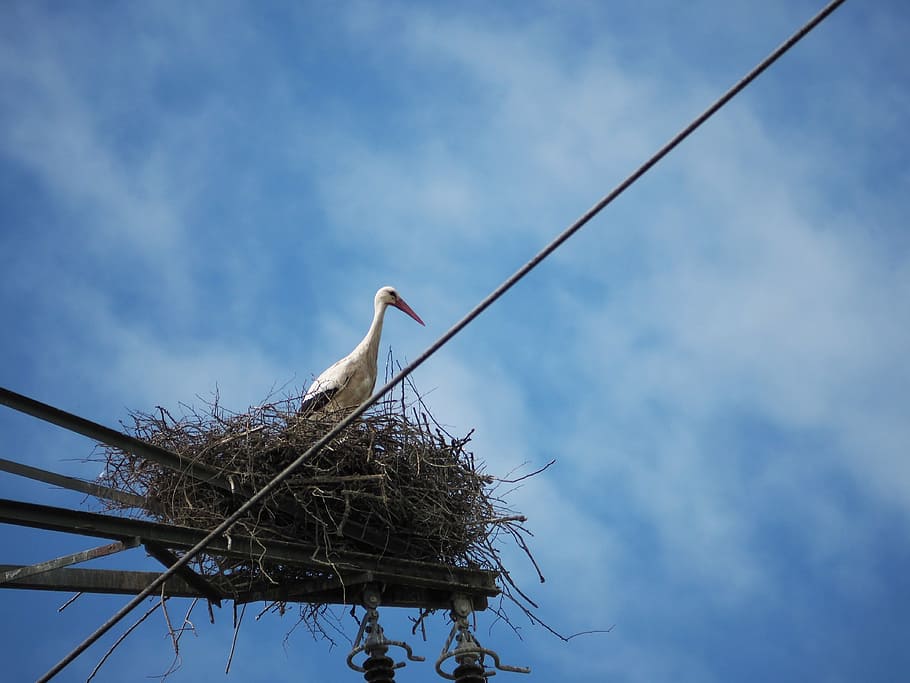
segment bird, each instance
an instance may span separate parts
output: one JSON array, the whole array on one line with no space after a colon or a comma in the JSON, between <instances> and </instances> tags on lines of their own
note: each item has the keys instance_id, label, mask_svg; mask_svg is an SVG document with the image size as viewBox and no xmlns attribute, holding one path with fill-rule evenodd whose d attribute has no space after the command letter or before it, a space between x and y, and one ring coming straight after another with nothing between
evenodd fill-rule
<instances>
[{"instance_id":1,"label":"bird","mask_svg":"<svg viewBox=\"0 0 910 683\"><path fill-rule=\"evenodd\" d=\"M374 298L374 315L367 334L350 354L334 363L316 378L303 396L299 415L315 415L356 408L372 394L376 382L378 353L385 311L388 306L393 306L404 312L421 325L426 325L398 293L394 287L384 286L377 291Z\"/></svg>"}]
</instances>

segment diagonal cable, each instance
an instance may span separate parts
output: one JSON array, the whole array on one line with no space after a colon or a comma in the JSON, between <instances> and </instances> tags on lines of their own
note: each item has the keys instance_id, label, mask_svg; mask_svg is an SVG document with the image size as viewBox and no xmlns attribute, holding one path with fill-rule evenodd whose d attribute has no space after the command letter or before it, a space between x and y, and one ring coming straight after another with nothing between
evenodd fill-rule
<instances>
[{"instance_id":1,"label":"diagonal cable","mask_svg":"<svg viewBox=\"0 0 910 683\"><path fill-rule=\"evenodd\" d=\"M171 566L39 679L39 683L49 681L162 585L171 576L195 557L213 540L223 533L257 503L276 488L301 465L320 450L450 340L511 288L677 146L839 7L846 0L833 0L779 46L624 180L542 249L530 260L500 285L421 354L282 471Z\"/></svg>"}]
</instances>

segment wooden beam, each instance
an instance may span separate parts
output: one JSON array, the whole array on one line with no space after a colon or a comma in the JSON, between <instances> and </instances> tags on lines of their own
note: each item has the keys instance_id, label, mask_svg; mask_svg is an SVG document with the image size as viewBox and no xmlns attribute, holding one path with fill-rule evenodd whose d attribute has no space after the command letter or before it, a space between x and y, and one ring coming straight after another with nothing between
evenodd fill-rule
<instances>
[{"instance_id":1,"label":"wooden beam","mask_svg":"<svg viewBox=\"0 0 910 683\"><path fill-rule=\"evenodd\" d=\"M0 470L35 480L40 481L90 495L99 498L116 501L137 508L149 509L149 502L146 498L131 493L89 482L9 460L0 458Z\"/></svg>"},{"instance_id":2,"label":"wooden beam","mask_svg":"<svg viewBox=\"0 0 910 683\"><path fill-rule=\"evenodd\" d=\"M221 594L203 577L185 565L178 569L176 573L203 595L211 602L219 607L221 606ZM162 546L150 541L145 541L144 546L151 556L161 562L165 567L169 568L178 562L179 558L174 554Z\"/></svg>"},{"instance_id":3,"label":"wooden beam","mask_svg":"<svg viewBox=\"0 0 910 683\"><path fill-rule=\"evenodd\" d=\"M379 583L377 576L369 571L345 576L332 580L300 582L268 587L263 590L253 590L235 597L236 603L283 601L287 602L348 605L362 605L364 597L364 589L367 585ZM452 590L448 588L429 588L397 583L382 582L381 605L389 607L448 610L452 608ZM475 611L485 610L488 606L488 594L473 592L469 594Z\"/></svg>"},{"instance_id":4,"label":"wooden beam","mask_svg":"<svg viewBox=\"0 0 910 683\"><path fill-rule=\"evenodd\" d=\"M296 543L232 534L212 541L204 552L210 555L253 562L268 561L331 573L372 572L378 581L431 589L442 589L490 596L498 594L495 572L350 551L327 554L325 550L313 544ZM8 500L0 498L0 522L122 541L136 536L143 542L151 541L172 550L190 549L208 534L205 530Z\"/></svg>"},{"instance_id":5,"label":"wooden beam","mask_svg":"<svg viewBox=\"0 0 910 683\"><path fill-rule=\"evenodd\" d=\"M138 538L128 542L118 542L98 547L35 564L21 567L14 571L0 572L0 585L18 579L40 574L44 572L120 552L138 546Z\"/></svg>"},{"instance_id":6,"label":"wooden beam","mask_svg":"<svg viewBox=\"0 0 910 683\"><path fill-rule=\"evenodd\" d=\"M35 575L17 579L0 587L7 589L77 592L101 594L136 595L158 576L158 572L126 571L95 569L61 568ZM272 588L238 594L235 598L236 603L283 601L291 603L311 603L349 605L362 604L364 586L375 581L376 577L368 572L347 576L342 587L340 580L302 582L278 589ZM386 607L451 609L452 592L445 590L428 590L386 583L382 589L381 605ZM164 595L177 598L207 598L180 576L174 576L165 584ZM478 612L487 608L487 596L473 596L473 609ZM0 572L14 572L23 566L0 564Z\"/></svg>"},{"instance_id":7,"label":"wooden beam","mask_svg":"<svg viewBox=\"0 0 910 683\"><path fill-rule=\"evenodd\" d=\"M232 491L234 487L216 470L183 457L173 452L52 406L4 388L0 386L0 403L11 408L100 442L134 454L218 487L226 491Z\"/></svg>"},{"instance_id":8,"label":"wooden beam","mask_svg":"<svg viewBox=\"0 0 910 683\"><path fill-rule=\"evenodd\" d=\"M36 575L24 577L2 585L0 588L111 594L134 595L139 593L160 574L153 572L125 571L76 568L59 568ZM175 576L166 581L164 589L165 595L176 597L205 598L199 592L180 577ZM0 564L0 570L4 573L21 569L21 565Z\"/></svg>"}]
</instances>

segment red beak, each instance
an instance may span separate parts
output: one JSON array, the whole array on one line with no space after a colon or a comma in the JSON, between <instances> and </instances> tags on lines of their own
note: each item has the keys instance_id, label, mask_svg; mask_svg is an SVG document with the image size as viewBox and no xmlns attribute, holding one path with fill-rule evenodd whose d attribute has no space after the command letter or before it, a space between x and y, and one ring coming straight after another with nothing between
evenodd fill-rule
<instances>
[{"instance_id":1,"label":"red beak","mask_svg":"<svg viewBox=\"0 0 910 683\"><path fill-rule=\"evenodd\" d=\"M401 310L423 326L425 326L425 324L421 319L408 305L404 300L399 297L397 303L393 304L397 308Z\"/></svg>"}]
</instances>

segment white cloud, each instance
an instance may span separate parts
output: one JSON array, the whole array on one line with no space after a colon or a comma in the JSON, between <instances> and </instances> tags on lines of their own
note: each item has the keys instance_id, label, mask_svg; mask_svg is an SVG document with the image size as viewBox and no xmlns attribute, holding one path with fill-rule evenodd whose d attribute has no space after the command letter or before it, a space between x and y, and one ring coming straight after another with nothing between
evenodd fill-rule
<instances>
[{"instance_id":1,"label":"white cloud","mask_svg":"<svg viewBox=\"0 0 910 683\"><path fill-rule=\"evenodd\" d=\"M773 601L776 576L765 538L785 520L804 561L862 592L876 584L864 557L872 509L894 504L909 511L906 411L909 271L891 233L902 214L890 205L907 178L898 174L890 190L865 177L878 154L839 151L819 119L791 126L768 98L785 94L792 109L801 101L784 65L708 125L537 272L415 374L435 416L457 432L476 427L475 452L495 475L557 457L558 465L514 493L515 508L528 514L534 552L551 582L540 587L519 552L510 556L527 587L561 631L620 622L607 644L619 662L607 674L649 680L672 678L682 669L698 680L710 679L699 656L649 646L623 627L674 590L697 598L705 609L734 609L753 599ZM38 376L68 401L94 393L127 409L190 401L219 387L226 406L241 409L287 379L299 385L352 347L366 327L372 290L387 282L398 286L431 327L419 329L406 319L388 322L385 338L402 361L414 355L537 246L581 212L716 94L703 69L693 70L677 44L660 43L637 67L620 62L621 37L567 46L562 24L542 17L510 25L464 17L457 11L401 8L390 16L364 3L348 11L337 40L357 43L358 77L320 90L319 76L257 42L267 36L231 23L255 55L256 105L250 92L200 88L187 112L158 112L154 140L125 155L81 79L94 72L49 39L27 56L4 53L0 76L21 95L4 103L3 154L35 176L82 231L50 249L56 235L39 238L34 261L12 270L11 287L32 299L49 328ZM188 62L223 74L234 68L201 11L186 24L163 10L138 43L145 76ZM124 254L162 276L136 288L160 304L144 318L89 273ZM837 116L891 128L900 116L865 104ZM575 640L570 648L541 648L541 656L558 658L576 646L590 658L603 653ZM362 86L384 91L375 109L348 95ZM265 283L306 295L268 302L261 297ZM309 268L270 273L294 249ZM816 59L834 44L821 36L801 53ZM65 273L58 291L44 287L60 263ZM834 482L856 483L859 493L841 498ZM283 214L273 204L297 200L296 185L307 197ZM599 667L589 659L577 664L579 679ZM885 100L900 112L907 98L898 91ZM882 223L871 240L865 208ZM305 303L320 296L319 318ZM249 129L253 142L233 146Z\"/></svg>"},{"instance_id":2,"label":"white cloud","mask_svg":"<svg viewBox=\"0 0 910 683\"><path fill-rule=\"evenodd\" d=\"M908 506L900 411L870 397L882 387L902 406L901 371L889 381L886 371L905 345L907 321L893 315L908 289L905 275L880 273L882 256L857 239L858 229L821 211L826 178L836 156L819 156L819 145L809 142L806 153L772 134L745 99L726 111L557 256L552 283L580 268L608 298L600 304L557 284L524 314L532 316L546 306L549 323L526 319L498 303L504 337L500 350L527 343L541 346L533 374L518 379L481 357L456 363L436 357L420 373L440 387L429 399L446 422L478 427L478 453L496 453L496 462L519 462L550 447L560 456L560 469L539 489L529 484L525 500L534 503L535 493L548 502L543 543L545 558L575 558L572 566L599 567L624 556L650 557L653 548L638 549L619 522L582 509L562 490L618 492L654 535L664 566L723 603L769 596L776 579L763 564L759 537L782 505L805 527L798 532L813 557L835 557L861 582L837 534L859 537L865 519L846 526L843 511L796 458L806 457L827 475L855 476L867 495ZM452 77L469 86L488 117L478 139L467 139L469 145L495 144L502 158L458 174L464 200L451 212L410 202L407 189L421 191L464 163L457 153L444 156L358 144L349 147L358 187L377 187L379 214L457 223L470 201L477 216L492 206L527 204L543 211L531 227L548 235L560 226L546 207L605 190L602 179L629 169L681 125L682 110L698 111L715 93L696 78L689 94L668 91L651 79L614 68L607 52L594 51L568 65L552 59L545 28L507 33L422 14L406 22L398 41L418 57L457 67ZM712 429L748 414L785 433L821 432L831 456L759 448L753 474L743 463L745 443L718 444ZM546 381L575 404L550 412L546 426L534 425L531 383ZM522 193L487 193L483 174L502 170L505 161ZM447 235L424 234L419 250L446 243ZM368 225L366 207L342 222ZM558 526L585 529L578 537L551 532ZM482 241L471 223L457 238ZM580 537L605 539L601 549L579 544ZM541 345L552 336L561 337L552 356ZM574 315L577 319L567 335L554 331ZM658 196L661 202L642 207L642 197ZM515 435L551 432L540 440ZM638 215L625 221L631 203ZM521 286L510 296L522 300Z\"/></svg>"},{"instance_id":3,"label":"white cloud","mask_svg":"<svg viewBox=\"0 0 910 683\"><path fill-rule=\"evenodd\" d=\"M58 56L39 51L28 60L19 55L7 55L3 69L7 76L6 86L10 88L10 81L17 83L16 98L8 103L7 124L2 140L4 153L10 158L19 161L37 175L57 197L67 201L73 214L88 217L78 223L91 229L80 235L84 246L105 252L105 243L122 241L131 248L142 250L172 250L180 232L175 210L170 201L178 188L168 186L159 171L149 168L135 170L113 155L109 140L84 92L78 91Z\"/></svg>"},{"instance_id":4,"label":"white cloud","mask_svg":"<svg viewBox=\"0 0 910 683\"><path fill-rule=\"evenodd\" d=\"M830 158L800 155L787 140L777 140L742 102L693 139L649 182L662 188L663 203L643 212L634 225L599 226L606 236L586 236L588 248L573 252L571 243L559 256L560 268L586 268L594 282L611 293L602 306L578 300L576 291L564 293L564 318L575 312L581 321L565 341L564 353L583 362L558 368L562 355L540 357L537 379L574 383L578 403L599 402L615 415L606 431L596 426L602 415L582 407L564 465L571 473L598 474L606 486L624 490L638 514L652 523L663 552L724 599L740 600L768 590L773 579L762 568L756 538L768 514L782 499L809 527L803 532L812 552L831 552L830 540L844 519L830 503L830 491L815 487L809 475L783 455L764 450L757 471L775 470L783 480L788 471L805 489L760 480L754 505L741 506L751 487L737 453L718 452L710 431L719 421L750 413L785 431L820 430L834 447L831 458L813 459L823 471L848 473L864 483L866 495L910 504L899 446L904 430L899 413L869 398L878 386L902 402L900 374L888 381L887 370L905 344L907 321L893 316L908 289L905 275L879 273L882 256L856 240L857 226L835 223L819 207ZM589 178L603 178L606 165L583 151L611 149L610 168L622 169L643 157L649 143L685 103L658 107L657 87L599 65L593 56L570 74L552 61L535 32L516 37L423 16L405 34L416 54L456 64L492 114L488 131L497 131L498 149L521 149L524 168L515 172L538 189L550 177L554 187L593 185ZM529 378L513 381L484 362L445 373L441 388L479 403L468 411L447 405L445 414L459 415L457 422L501 432L486 416L490 411L532 412L532 406L520 407ZM503 447L517 461L523 448L536 452L541 445L493 437L494 452ZM663 436L651 433L654 408L672 413L673 428ZM388 161L400 164L403 157L388 149L366 166L378 177ZM572 456L597 441L613 452L576 463ZM564 537L554 540L559 553L573 553L572 544ZM629 276L629 248L643 269ZM553 443L566 436L555 412ZM392 183L383 190L384 201L397 202ZM589 519L591 535L604 536L601 524ZM512 434L527 428L530 418L523 414ZM618 146L608 136L611 129L624 132ZM480 186L466 196L489 201ZM434 173L435 161L423 165L420 177ZM563 521L579 516L569 503ZM870 459L863 444L880 444ZM641 230L636 238L614 233ZM629 112L645 112L633 121Z\"/></svg>"}]
</instances>

